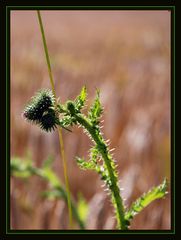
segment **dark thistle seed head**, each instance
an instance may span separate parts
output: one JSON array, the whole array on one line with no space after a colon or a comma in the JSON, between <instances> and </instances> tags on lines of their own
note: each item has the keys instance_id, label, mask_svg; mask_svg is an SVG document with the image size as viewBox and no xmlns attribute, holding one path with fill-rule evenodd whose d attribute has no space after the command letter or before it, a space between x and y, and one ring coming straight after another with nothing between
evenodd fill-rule
<instances>
[{"instance_id":1,"label":"dark thistle seed head","mask_svg":"<svg viewBox=\"0 0 181 240\"><path fill-rule=\"evenodd\" d=\"M52 109L47 110L49 111L44 112L44 113L41 119L40 124L41 129L47 132L54 130L56 127L56 123L57 125L59 118L58 120L58 116L57 113Z\"/></svg>"},{"instance_id":2,"label":"dark thistle seed head","mask_svg":"<svg viewBox=\"0 0 181 240\"><path fill-rule=\"evenodd\" d=\"M53 94L51 90L45 90L47 89L39 91L34 97L33 96L30 102L25 109L23 113L23 115L27 120L31 121L36 124L38 124L41 128L43 130L47 131L47 132L55 129L59 119L58 118L58 114L53 108L55 104L55 99Z\"/></svg>"},{"instance_id":3,"label":"dark thistle seed head","mask_svg":"<svg viewBox=\"0 0 181 240\"><path fill-rule=\"evenodd\" d=\"M44 89L42 90L37 92L37 93L31 100L26 107L23 113L23 116L28 120L32 121L36 123L38 123L40 122L44 112L49 110L49 108L53 106L55 102L55 99L53 94L51 90Z\"/></svg>"}]
</instances>

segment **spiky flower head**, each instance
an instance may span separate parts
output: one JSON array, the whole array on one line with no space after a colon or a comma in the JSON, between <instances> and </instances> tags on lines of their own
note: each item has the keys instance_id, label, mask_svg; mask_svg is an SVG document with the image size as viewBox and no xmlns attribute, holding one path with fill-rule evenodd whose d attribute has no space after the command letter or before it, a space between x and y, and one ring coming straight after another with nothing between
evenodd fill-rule
<instances>
[{"instance_id":1,"label":"spiky flower head","mask_svg":"<svg viewBox=\"0 0 181 240\"><path fill-rule=\"evenodd\" d=\"M25 108L23 115L26 119L27 120L40 125L40 126L43 130L48 131L54 130L55 127L56 129L56 125L58 118L58 117L54 109L53 108L55 104L55 99L53 94L51 90L47 89L43 89L43 90L38 91L32 98L31 100Z\"/></svg>"},{"instance_id":2,"label":"spiky flower head","mask_svg":"<svg viewBox=\"0 0 181 240\"><path fill-rule=\"evenodd\" d=\"M58 117L56 113L53 109L49 109L48 111L44 112L44 113L41 119L40 124L41 129L48 132L52 130L55 130L56 126L56 125L58 122Z\"/></svg>"}]
</instances>

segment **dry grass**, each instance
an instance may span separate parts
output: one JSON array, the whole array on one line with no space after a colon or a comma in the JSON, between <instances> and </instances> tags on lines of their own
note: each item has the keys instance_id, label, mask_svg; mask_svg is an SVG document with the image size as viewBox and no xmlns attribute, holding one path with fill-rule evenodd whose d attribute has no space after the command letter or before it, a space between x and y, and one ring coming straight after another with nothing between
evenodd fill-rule
<instances>
[{"instance_id":1,"label":"dry grass","mask_svg":"<svg viewBox=\"0 0 181 240\"><path fill-rule=\"evenodd\" d=\"M87 86L90 100L93 99L96 87L100 88L101 94L101 101L105 108L104 117L104 129L105 137L111 139L111 144L115 148L115 157L118 161L121 183L125 189L123 193L127 200L127 206L143 192L148 190L152 185L159 184L165 175L170 181L170 42L170 13L165 11L46 11L42 13L56 86L57 94L62 101L73 98L77 95L83 85ZM49 80L37 18L35 11L12 11L11 16L11 156L17 156L24 157L29 151L36 165L40 166L43 160L50 154L54 156L54 169L63 181L63 171L60 165L58 137L57 133L49 134L43 133L40 129L25 122L21 117L21 113L27 100L40 88L50 88ZM65 149L68 161L68 169L71 191L76 200L80 191L90 205L90 212L87 221L87 229L112 229L115 225L111 205L104 193L98 176L92 172L85 172L79 169L75 161L74 156L86 156L90 142L80 129L74 128L72 133L63 131ZM63 202L49 202L41 199L40 192L45 190L46 186L39 178L33 177L29 182L23 183L18 180L12 179L11 183L12 187L11 196L12 213L11 220L13 229L66 229L67 212ZM170 229L170 193L165 200L156 201L135 218L130 229Z\"/></svg>"}]
</instances>

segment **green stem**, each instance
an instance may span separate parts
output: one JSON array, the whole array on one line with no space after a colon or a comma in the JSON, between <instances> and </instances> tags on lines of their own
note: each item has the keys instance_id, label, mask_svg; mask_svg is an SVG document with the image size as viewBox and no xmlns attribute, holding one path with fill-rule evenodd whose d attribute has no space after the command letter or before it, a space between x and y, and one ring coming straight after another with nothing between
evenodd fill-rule
<instances>
[{"instance_id":1,"label":"green stem","mask_svg":"<svg viewBox=\"0 0 181 240\"><path fill-rule=\"evenodd\" d=\"M114 167L112 163L113 163L113 160L108 152L107 147L101 135L96 130L89 120L81 114L75 114L74 116L79 124L80 124L86 129L93 139L99 148L99 152L100 152L107 168L109 176L111 182L111 186L109 186L110 189L112 193L113 201L115 203L117 218L118 224L118 228L121 229L127 229L127 226L125 220L125 213L123 203L123 201L121 197L119 188L117 182L118 184L118 180L115 174L114 173Z\"/></svg>"},{"instance_id":2,"label":"green stem","mask_svg":"<svg viewBox=\"0 0 181 240\"><path fill-rule=\"evenodd\" d=\"M78 223L81 229L85 229L85 227L84 223L81 219L78 213L77 208L75 205L75 203L73 199L73 196L70 195L70 201L72 212L72 213L74 217ZM54 190L58 190L60 192L60 196L64 199L65 202L68 202L68 195L64 188L59 184L59 186L54 187ZM45 177L43 173L43 170L42 169L34 168L33 171L34 169L34 174L45 179L51 184L51 178Z\"/></svg>"},{"instance_id":3,"label":"green stem","mask_svg":"<svg viewBox=\"0 0 181 240\"><path fill-rule=\"evenodd\" d=\"M62 132L61 128L58 128L59 139L61 156L62 156L63 165L65 182L67 194L67 200L69 215L69 224L71 228L72 226L72 212L70 196L70 190L68 177L67 168L67 163L64 149L64 145L63 141ZM44 31L43 24L41 17L40 11L38 9L37 12L40 27L43 43L45 53L48 69L50 81L53 93L55 97L56 101L56 105L57 105L57 101L55 89L53 78L50 61L47 45Z\"/></svg>"},{"instance_id":4,"label":"green stem","mask_svg":"<svg viewBox=\"0 0 181 240\"><path fill-rule=\"evenodd\" d=\"M48 68L49 78L50 76L50 81L53 93L56 99L56 95L55 88L53 78L51 67L50 60L49 56L48 49L45 36L43 24L40 12L41 11L37 10L38 19L39 21L40 29L42 37L43 44L46 58Z\"/></svg>"},{"instance_id":5,"label":"green stem","mask_svg":"<svg viewBox=\"0 0 181 240\"><path fill-rule=\"evenodd\" d=\"M39 168L32 166L26 165L26 161L25 161L16 162L15 160L11 160L11 176L17 177L21 178L23 174L28 172L30 175L28 176L37 176L43 179L48 182L52 189L51 191L58 191L59 193L59 198L63 198L64 201L67 202L67 193L64 187L60 182L58 179L58 178L54 172L52 170L52 174L48 175L44 169L43 168ZM71 196L71 200L72 212L75 219L79 225L81 229L85 229L85 225L81 218L80 218L75 201L73 198L73 196ZM51 179L57 179L56 183ZM20 165L22 164L22 162L24 163L24 165Z\"/></svg>"}]
</instances>

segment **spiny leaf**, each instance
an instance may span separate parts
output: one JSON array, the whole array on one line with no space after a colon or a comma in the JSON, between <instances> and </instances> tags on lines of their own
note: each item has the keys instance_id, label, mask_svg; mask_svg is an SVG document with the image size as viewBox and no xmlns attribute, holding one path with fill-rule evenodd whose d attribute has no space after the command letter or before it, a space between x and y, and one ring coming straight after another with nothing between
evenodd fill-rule
<instances>
[{"instance_id":1,"label":"spiny leaf","mask_svg":"<svg viewBox=\"0 0 181 240\"><path fill-rule=\"evenodd\" d=\"M95 163L91 161L84 161L86 160L78 157L76 157L77 164L78 164L81 169L88 170L86 169L94 170L96 167Z\"/></svg>"},{"instance_id":2,"label":"spiny leaf","mask_svg":"<svg viewBox=\"0 0 181 240\"><path fill-rule=\"evenodd\" d=\"M90 161L94 162L96 165L99 155L99 151L97 147L97 146L98 145L94 146L90 149Z\"/></svg>"},{"instance_id":3,"label":"spiny leaf","mask_svg":"<svg viewBox=\"0 0 181 240\"><path fill-rule=\"evenodd\" d=\"M58 105L57 103L57 108L59 113L66 113L66 106L64 106L64 105L59 103Z\"/></svg>"},{"instance_id":4,"label":"spiny leaf","mask_svg":"<svg viewBox=\"0 0 181 240\"><path fill-rule=\"evenodd\" d=\"M163 198L167 193L168 182L165 178L164 181L159 186L155 187L154 187L149 191L146 193L145 193L133 203L131 207L127 212L125 215L125 219L128 220L130 220L137 214L141 211L152 202L156 199Z\"/></svg>"},{"instance_id":5,"label":"spiny leaf","mask_svg":"<svg viewBox=\"0 0 181 240\"><path fill-rule=\"evenodd\" d=\"M75 99L75 107L78 112L80 112L80 111L84 106L86 99L87 94L86 87L84 86L81 91L80 95Z\"/></svg>"},{"instance_id":6,"label":"spiny leaf","mask_svg":"<svg viewBox=\"0 0 181 240\"><path fill-rule=\"evenodd\" d=\"M91 106L88 116L91 122L95 125L99 123L99 121L98 121L103 111L103 109L100 102L100 93L98 89L97 91L96 97L95 99L92 106Z\"/></svg>"},{"instance_id":7,"label":"spiny leaf","mask_svg":"<svg viewBox=\"0 0 181 240\"><path fill-rule=\"evenodd\" d=\"M70 116L67 116L63 117L63 118L59 120L59 124L61 127L65 127L72 126L73 125L74 119Z\"/></svg>"}]
</instances>

